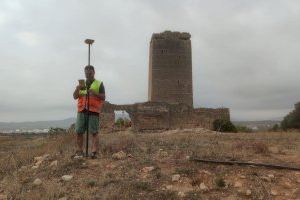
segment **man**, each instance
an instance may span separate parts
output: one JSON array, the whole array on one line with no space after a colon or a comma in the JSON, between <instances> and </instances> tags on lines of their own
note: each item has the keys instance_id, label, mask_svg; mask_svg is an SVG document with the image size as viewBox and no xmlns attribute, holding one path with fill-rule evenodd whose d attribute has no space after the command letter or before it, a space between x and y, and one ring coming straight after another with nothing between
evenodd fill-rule
<instances>
[{"instance_id":1,"label":"man","mask_svg":"<svg viewBox=\"0 0 300 200\"><path fill-rule=\"evenodd\" d=\"M91 158L93 159L97 158L97 154L99 149L99 138L98 134L99 126L99 114L104 101L105 101L105 89L102 81L97 80L94 78L95 72L94 67L90 65L87 65L84 70L86 78L86 82L85 85L78 85L75 90L73 94L74 100L78 99L78 103L77 108L78 109L77 118L75 126L77 150L75 155L80 156L84 156L83 149L83 135L86 131L88 125L89 133L86 134L92 134L92 149ZM87 124L87 117L89 114L89 124Z\"/></svg>"}]
</instances>

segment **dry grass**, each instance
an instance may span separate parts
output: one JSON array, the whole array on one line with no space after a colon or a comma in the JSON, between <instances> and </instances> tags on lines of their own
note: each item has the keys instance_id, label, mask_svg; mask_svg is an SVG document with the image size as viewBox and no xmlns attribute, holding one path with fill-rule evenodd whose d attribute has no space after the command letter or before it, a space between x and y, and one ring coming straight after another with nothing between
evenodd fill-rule
<instances>
[{"instance_id":1,"label":"dry grass","mask_svg":"<svg viewBox=\"0 0 300 200\"><path fill-rule=\"evenodd\" d=\"M300 175L290 171L282 171L259 168L232 166L222 166L194 163L185 158L189 156L195 156L203 158L227 160L237 160L262 162L300 166L299 154L300 150L300 133L235 133L217 134L212 132L198 133L190 131L137 134L126 132L101 135L100 147L101 159L95 160L84 159L75 161L70 158L75 149L72 134L49 137L35 137L31 138L21 137L14 138L6 137L0 137L0 193L7 194L10 199L58 199L65 196L71 199L202 199L222 199L232 195L242 199L246 197L238 192L238 188L233 187L235 181L239 179L239 175L243 175L243 188L250 188L253 194L248 198L257 199L261 198L266 199L270 197L270 188L276 188L280 191L280 195L285 196L284 191L288 191L288 198L293 199L300 193L296 188L298 179L300 180ZM43 155L50 154L38 169L32 169L34 162L34 157ZM122 160L115 160L111 158L112 154L121 150L132 155ZM62 182L61 175L70 174L75 177L69 182ZM264 182L262 177L272 174L276 177L272 182ZM180 174L181 182L171 182L172 174ZM205 183L209 189L207 193L198 189L201 183ZM141 169L148 166L154 166L154 170L145 174ZM32 184L37 177L43 181L42 185L36 186ZM290 181L292 186L288 189L281 185L286 181ZM48 165L54 160L58 160L58 166L54 168ZM178 192L184 193L184 197L180 196ZM273 153L274 148L281 150ZM169 184L173 187L166 188Z\"/></svg>"},{"instance_id":2,"label":"dry grass","mask_svg":"<svg viewBox=\"0 0 300 200\"><path fill-rule=\"evenodd\" d=\"M21 136L16 139L14 138L10 141L0 141L1 147L0 149L2 152L0 159L0 179L5 175L9 174L10 175L22 166L26 166L32 164L34 157L46 154L50 154L51 156L55 156L59 155L64 161L64 156L69 155L69 153L73 152L73 146L69 144L73 139L73 135L61 135L55 138L49 137L50 138L39 137L35 137L29 140L25 137ZM23 144L25 139L28 143ZM21 144L20 146L19 141Z\"/></svg>"},{"instance_id":3,"label":"dry grass","mask_svg":"<svg viewBox=\"0 0 300 200\"><path fill-rule=\"evenodd\" d=\"M254 141L248 142L240 141L232 144L232 149L233 151L237 150L241 151L246 149L251 150L255 153L258 154L266 154L270 153L269 150L268 145L266 143L258 141L256 142L252 142Z\"/></svg>"}]
</instances>

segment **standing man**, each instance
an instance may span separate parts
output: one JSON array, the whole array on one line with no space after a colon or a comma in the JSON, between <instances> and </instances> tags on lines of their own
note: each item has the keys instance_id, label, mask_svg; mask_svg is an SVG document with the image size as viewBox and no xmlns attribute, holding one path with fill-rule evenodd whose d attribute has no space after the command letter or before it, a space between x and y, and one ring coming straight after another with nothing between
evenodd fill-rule
<instances>
[{"instance_id":1,"label":"standing man","mask_svg":"<svg viewBox=\"0 0 300 200\"><path fill-rule=\"evenodd\" d=\"M89 65L84 68L86 79L85 85L79 84L76 88L73 94L74 100L78 99L77 110L78 108L77 118L75 126L77 150L75 155L80 156L84 156L83 147L83 135L87 129L87 125L88 126L89 133L86 134L92 134L92 149L91 158L93 159L97 158L97 156L99 149L99 114L104 101L105 101L105 89L102 81L94 79L95 72L94 67ZM87 124L87 117L89 114L89 123ZM87 104L89 101L89 110L87 110L88 106Z\"/></svg>"}]
</instances>

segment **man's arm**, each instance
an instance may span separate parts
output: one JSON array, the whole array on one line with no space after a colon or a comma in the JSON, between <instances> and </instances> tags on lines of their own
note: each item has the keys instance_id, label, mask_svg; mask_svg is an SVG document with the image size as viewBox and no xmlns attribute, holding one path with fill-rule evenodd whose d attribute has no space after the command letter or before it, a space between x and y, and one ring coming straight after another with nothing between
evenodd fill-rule
<instances>
[{"instance_id":1,"label":"man's arm","mask_svg":"<svg viewBox=\"0 0 300 200\"><path fill-rule=\"evenodd\" d=\"M105 93L101 93L94 95L96 96L102 100L105 101Z\"/></svg>"},{"instance_id":2,"label":"man's arm","mask_svg":"<svg viewBox=\"0 0 300 200\"><path fill-rule=\"evenodd\" d=\"M79 98L80 85L79 87L78 85L73 93L73 97L75 100Z\"/></svg>"},{"instance_id":3,"label":"man's arm","mask_svg":"<svg viewBox=\"0 0 300 200\"><path fill-rule=\"evenodd\" d=\"M105 90L103 82L102 82L99 89L99 93L98 97L102 100L105 101Z\"/></svg>"}]
</instances>

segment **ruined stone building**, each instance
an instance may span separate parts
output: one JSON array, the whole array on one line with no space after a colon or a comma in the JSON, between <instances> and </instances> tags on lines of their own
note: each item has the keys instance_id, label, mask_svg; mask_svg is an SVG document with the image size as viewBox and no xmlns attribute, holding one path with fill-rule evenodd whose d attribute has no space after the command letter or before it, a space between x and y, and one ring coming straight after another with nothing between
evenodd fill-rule
<instances>
[{"instance_id":1,"label":"ruined stone building","mask_svg":"<svg viewBox=\"0 0 300 200\"><path fill-rule=\"evenodd\" d=\"M112 131L114 128L115 116L114 111L119 110L124 110L128 112L131 119L133 128L138 131L149 130L157 130L185 128L201 127L211 129L213 122L217 119L230 119L229 109L225 108L193 108L192 62L191 37L190 33L185 33L166 31L165 32L153 34L150 42L149 57L149 74L148 97L148 102L125 105L116 105L106 102L103 107L100 117L101 128L105 130Z\"/></svg>"}]
</instances>

